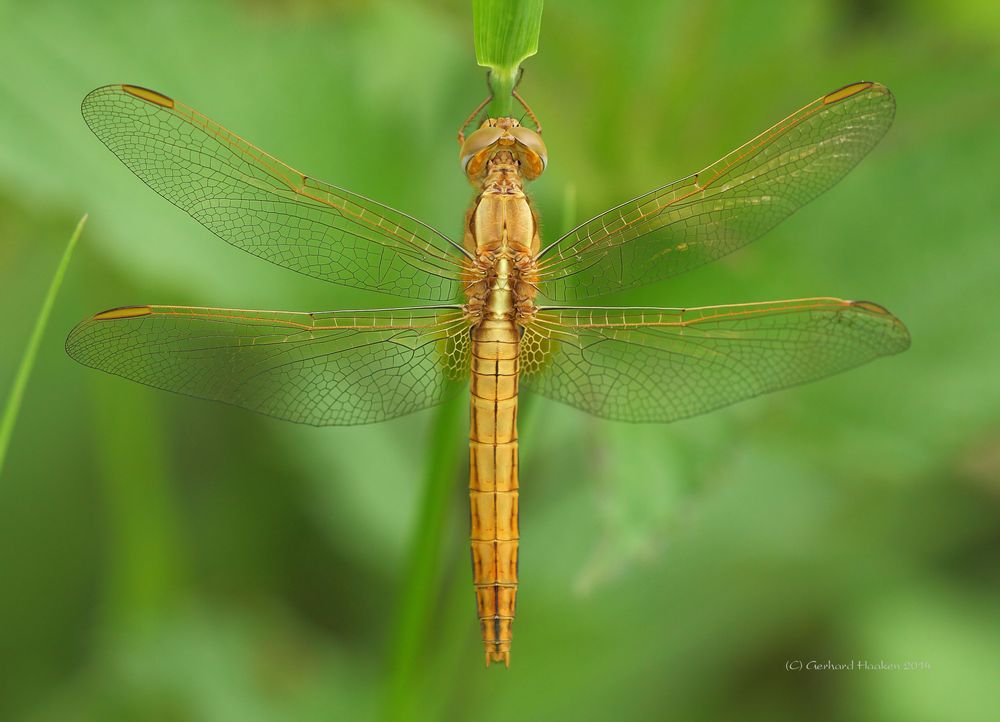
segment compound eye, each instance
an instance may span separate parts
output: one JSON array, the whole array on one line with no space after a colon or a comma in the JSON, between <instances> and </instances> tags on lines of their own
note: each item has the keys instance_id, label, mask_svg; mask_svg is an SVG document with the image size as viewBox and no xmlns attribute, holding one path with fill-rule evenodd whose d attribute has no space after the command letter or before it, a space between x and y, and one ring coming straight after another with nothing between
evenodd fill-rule
<instances>
[{"instance_id":1,"label":"compound eye","mask_svg":"<svg viewBox=\"0 0 1000 722\"><path fill-rule=\"evenodd\" d=\"M541 162L542 169L544 169L547 163L547 149L540 135L535 131L522 126L509 128L509 133L523 146L536 155Z\"/></svg>"},{"instance_id":2,"label":"compound eye","mask_svg":"<svg viewBox=\"0 0 1000 722\"><path fill-rule=\"evenodd\" d=\"M470 134L463 144L460 153L460 159L463 169L466 169L471 159L478 153L497 142L504 132L502 129L495 127L483 127Z\"/></svg>"}]
</instances>

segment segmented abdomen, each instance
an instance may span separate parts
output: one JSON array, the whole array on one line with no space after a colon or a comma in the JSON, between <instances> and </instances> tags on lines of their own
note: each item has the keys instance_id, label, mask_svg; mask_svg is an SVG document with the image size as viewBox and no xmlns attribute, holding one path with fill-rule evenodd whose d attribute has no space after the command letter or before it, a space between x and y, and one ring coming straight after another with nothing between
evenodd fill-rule
<instances>
[{"instance_id":1,"label":"segmented abdomen","mask_svg":"<svg viewBox=\"0 0 1000 722\"><path fill-rule=\"evenodd\" d=\"M485 319L472 329L471 417L470 436L470 490L472 563L478 613L481 625L487 665L493 661L502 661L508 666L517 588L518 520L517 434L516 430L519 334L514 321Z\"/></svg>"}]
</instances>

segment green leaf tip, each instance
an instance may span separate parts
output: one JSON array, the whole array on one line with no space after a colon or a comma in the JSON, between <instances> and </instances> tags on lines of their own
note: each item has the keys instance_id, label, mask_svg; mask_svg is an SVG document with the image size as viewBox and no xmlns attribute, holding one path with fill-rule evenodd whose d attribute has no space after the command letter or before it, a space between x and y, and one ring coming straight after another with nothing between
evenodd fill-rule
<instances>
[{"instance_id":1,"label":"green leaf tip","mask_svg":"<svg viewBox=\"0 0 1000 722\"><path fill-rule=\"evenodd\" d=\"M491 68L495 73L515 72L525 59L537 53L543 0L473 0L473 12L474 32L477 62L481 66Z\"/></svg>"},{"instance_id":2,"label":"green leaf tip","mask_svg":"<svg viewBox=\"0 0 1000 722\"><path fill-rule=\"evenodd\" d=\"M0 473L2 471L15 424L46 326L71 257L88 217L85 213L78 223L67 244L60 262L54 274L16 373L13 385L0 419Z\"/></svg>"},{"instance_id":3,"label":"green leaf tip","mask_svg":"<svg viewBox=\"0 0 1000 722\"><path fill-rule=\"evenodd\" d=\"M490 68L490 82L495 97L489 112L496 117L510 114L512 92L517 79L520 66L525 59L537 53L543 5L543 0L473 0L474 38L478 65Z\"/></svg>"}]
</instances>

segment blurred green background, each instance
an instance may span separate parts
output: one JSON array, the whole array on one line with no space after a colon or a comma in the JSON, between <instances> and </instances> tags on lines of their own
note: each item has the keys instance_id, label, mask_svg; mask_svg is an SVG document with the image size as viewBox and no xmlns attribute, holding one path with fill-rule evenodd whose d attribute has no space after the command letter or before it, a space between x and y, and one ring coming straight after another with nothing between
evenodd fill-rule
<instances>
[{"instance_id":1,"label":"blurred green background","mask_svg":"<svg viewBox=\"0 0 1000 722\"><path fill-rule=\"evenodd\" d=\"M607 423L544 400L532 404L522 429L521 587L511 670L483 668L468 562L464 411L454 423L432 411L371 427L316 429L285 424L225 406L154 391L77 366L61 350L65 335L81 317L113 305L160 303L315 310L399 303L311 280L239 253L144 187L88 131L77 109L86 91L109 82L136 82L179 98L304 171L405 210L457 237L470 193L457 164L456 127L484 93L483 73L475 66L469 2L180 1L151 3L0 2L0 385L5 396L52 272L79 215L91 214L41 349L0 484L0 719L36 722L88 720L362 720L380 717L390 695L419 720L798 719L995 720L1000 634L1000 328L1000 204L996 174L1000 158L1000 11L993 1L547 2L538 57L529 60L521 89L544 122L551 165L534 189L547 239L594 213L707 164L808 101L851 80L879 79L898 96L897 122L881 145L846 180L749 249L685 276L613 299L617 303L688 306L826 294L879 301L909 324L912 350L843 375L665 427ZM410 680L393 679L397 616L435 427L455 437L442 462L454 481L420 659ZM789 660L928 665L922 670L787 671Z\"/></svg>"}]
</instances>

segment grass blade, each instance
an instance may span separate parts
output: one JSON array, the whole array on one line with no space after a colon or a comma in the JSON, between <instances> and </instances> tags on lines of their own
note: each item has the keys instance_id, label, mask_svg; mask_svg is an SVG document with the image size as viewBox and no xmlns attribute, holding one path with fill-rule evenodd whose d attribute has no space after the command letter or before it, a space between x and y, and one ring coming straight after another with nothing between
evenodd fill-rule
<instances>
[{"instance_id":1,"label":"grass blade","mask_svg":"<svg viewBox=\"0 0 1000 722\"><path fill-rule=\"evenodd\" d=\"M69 240L52 280L16 374L11 392L6 403L0 423L0 475L2 473L8 447L27 385L48 320L74 249L87 219L86 213L80 220Z\"/></svg>"},{"instance_id":2,"label":"grass blade","mask_svg":"<svg viewBox=\"0 0 1000 722\"><path fill-rule=\"evenodd\" d=\"M455 486L460 460L466 458L462 442L467 422L464 412L468 407L468 395L457 394L436 409L429 441L429 454L423 480L424 494L413 538L410 557L406 568L408 572L400 594L393 634L387 694L385 700L385 719L394 720L414 719L414 705L417 698L415 687L421 648L426 642L434 601L438 594L436 584L440 571L441 549L448 509L455 496Z\"/></svg>"},{"instance_id":3,"label":"grass blade","mask_svg":"<svg viewBox=\"0 0 1000 722\"><path fill-rule=\"evenodd\" d=\"M511 116L512 93L521 63L537 52L543 4L543 0L473 0L474 37L478 65L491 68L491 80L494 96L490 109L491 117Z\"/></svg>"}]
</instances>

